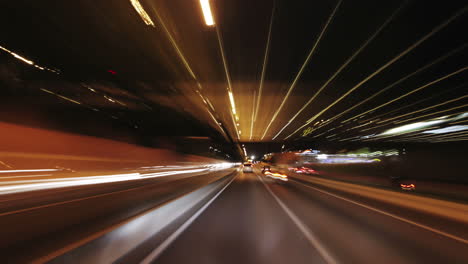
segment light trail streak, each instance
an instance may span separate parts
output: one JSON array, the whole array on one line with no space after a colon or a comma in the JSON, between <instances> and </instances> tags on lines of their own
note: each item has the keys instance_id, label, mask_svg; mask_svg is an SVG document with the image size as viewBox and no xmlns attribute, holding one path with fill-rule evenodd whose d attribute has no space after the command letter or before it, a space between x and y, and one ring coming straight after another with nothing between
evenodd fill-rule
<instances>
[{"instance_id":1,"label":"light trail streak","mask_svg":"<svg viewBox=\"0 0 468 264\"><path fill-rule=\"evenodd\" d=\"M447 75L441 77L424 85L417 88L403 95L389 101L385 103L367 111L357 116L355 116L344 121L341 123L345 123L355 118L376 110L385 106L401 99L405 97L421 90L441 81L460 73L468 69L468 67L464 67L460 69ZM287 137L284 139L286 139L290 137L309 124L314 120L309 120L306 124L302 126L294 132Z\"/></svg>"},{"instance_id":2,"label":"light trail streak","mask_svg":"<svg viewBox=\"0 0 468 264\"><path fill-rule=\"evenodd\" d=\"M369 80L400 59L420 45L422 43L444 28L460 16L465 13L468 8L466 5L464 8L457 12L447 20L433 29L433 30L417 41L409 47L382 66L377 70L371 74L349 90L343 95L318 113L307 121L304 125L300 127L291 134L284 139L287 139L295 134L300 130L311 123L329 109L338 103Z\"/></svg>"},{"instance_id":3,"label":"light trail streak","mask_svg":"<svg viewBox=\"0 0 468 264\"><path fill-rule=\"evenodd\" d=\"M51 69L47 67L38 65L33 62L33 61L21 56L14 52L4 47L0 46L0 49L8 53L14 57L15 58L21 61L38 69L42 70L46 70L53 73L60 74L60 70L56 69Z\"/></svg>"},{"instance_id":4,"label":"light trail streak","mask_svg":"<svg viewBox=\"0 0 468 264\"><path fill-rule=\"evenodd\" d=\"M379 125L372 127L360 130L362 131L360 132L362 132L374 129L380 127L390 125L388 124L382 124L380 125Z\"/></svg>"},{"instance_id":5,"label":"light trail streak","mask_svg":"<svg viewBox=\"0 0 468 264\"><path fill-rule=\"evenodd\" d=\"M229 71L225 54L223 44L222 37L219 30L219 27L216 27L216 31L218 43L225 73L226 79L228 86L228 95L230 100L233 107L231 115L233 123L234 130L237 135L237 137L240 141L240 134L236 124L237 122L238 117L236 113L235 105L233 104L234 102L234 98Z\"/></svg>"},{"instance_id":6,"label":"light trail streak","mask_svg":"<svg viewBox=\"0 0 468 264\"><path fill-rule=\"evenodd\" d=\"M156 14L156 18L157 18L162 27L164 32L168 38L170 42L177 54L179 58L182 62L186 69L189 73L193 79L197 81L197 78L191 67L177 43L170 32L166 26L165 22L162 19L156 9L154 12Z\"/></svg>"},{"instance_id":7,"label":"light trail streak","mask_svg":"<svg viewBox=\"0 0 468 264\"><path fill-rule=\"evenodd\" d=\"M439 136L432 135L428 135L415 137L405 138L401 138L392 140L392 141L401 142L412 142L416 141L419 142L423 142L443 140L449 139L451 140L455 140L461 138L463 138L468 135L467 131L463 131L463 133L459 133L456 135L437 135Z\"/></svg>"},{"instance_id":8,"label":"light trail streak","mask_svg":"<svg viewBox=\"0 0 468 264\"><path fill-rule=\"evenodd\" d=\"M462 50L468 46L468 43L465 43L465 44L458 48L438 58L432 62L424 66L410 74L397 81L393 83L376 93L348 109L339 114L338 117L343 115L348 112L365 103L379 95L384 92L392 88L413 76L440 62L449 57ZM368 113L369 112L365 112L360 114L341 122L344 123L350 120Z\"/></svg>"},{"instance_id":9,"label":"light trail streak","mask_svg":"<svg viewBox=\"0 0 468 264\"><path fill-rule=\"evenodd\" d=\"M386 115L389 115L402 110L406 108L408 108L418 104L435 98L439 98L440 96L441 95L447 93L465 86L466 85L465 83L450 89L442 91L433 95L434 96L427 97L412 103L403 106L387 112L377 115L362 122L365 122L374 119L376 120ZM341 122L344 123L346 122Z\"/></svg>"},{"instance_id":10,"label":"light trail streak","mask_svg":"<svg viewBox=\"0 0 468 264\"><path fill-rule=\"evenodd\" d=\"M277 116L282 109L284 105L289 97L292 91L295 87L303 72L305 68L308 64L317 47L320 42L330 23L333 19L338 9L342 2L342 0L340 0L337 4L332 12L318 37L300 69L290 86L282 102L279 107L274 114L273 117L269 123L263 134L261 139L263 140L270 127L275 120Z\"/></svg>"},{"instance_id":11,"label":"light trail streak","mask_svg":"<svg viewBox=\"0 0 468 264\"><path fill-rule=\"evenodd\" d=\"M401 117L416 113L431 109L439 106L461 100L467 97L468 97L468 95L464 96L460 97L435 105L409 113L408 113L395 117L384 120L378 121L371 121L367 120L363 121L365 123L361 125L360 125L347 129L343 132L342 132L338 134L342 134L350 130L369 125L374 123L377 124L381 124L379 125L368 128L360 130L362 132L370 130L389 125L387 122L388 122ZM325 123L324 125L315 129L316 130L326 125ZM435 114L440 113L445 111L443 111L434 113ZM398 122L393 122L396 123L400 123ZM376 118L371 118L374 119Z\"/></svg>"},{"instance_id":12,"label":"light trail streak","mask_svg":"<svg viewBox=\"0 0 468 264\"><path fill-rule=\"evenodd\" d=\"M73 103L81 105L81 102L76 101L72 99L58 94L43 88L39 89L50 94L52 94L58 97Z\"/></svg>"},{"instance_id":13,"label":"light trail streak","mask_svg":"<svg viewBox=\"0 0 468 264\"><path fill-rule=\"evenodd\" d=\"M164 32L169 40L176 53L184 66L190 75L196 82L199 89L195 89L195 91L199 94L203 102L205 96L199 91L203 89L196 75L190 66L182 51L179 47L176 41L170 32L165 23L160 16L158 12L154 8L154 12L155 14L157 19L162 27ZM222 133L226 135L226 133L212 113L211 113L209 109L206 109L210 116L215 122L218 127L220 127ZM216 112L214 108L208 100L207 102L214 112Z\"/></svg>"},{"instance_id":14,"label":"light trail streak","mask_svg":"<svg viewBox=\"0 0 468 264\"><path fill-rule=\"evenodd\" d=\"M447 101L439 104L435 105L406 114L384 120L378 121L377 117L374 117L370 119L361 121L365 124L360 125L347 129L343 132L339 133L340 134L346 133L348 131L374 123L375 124L381 124L379 125L368 128L360 130L362 132L375 129L381 127L390 125L386 123L397 118L404 116L430 109L439 106L466 98L468 95L465 95L465 96ZM397 109L388 113L379 116L382 116L396 111L418 103L425 100L429 99L431 98L426 98L422 100L420 100L410 105L405 106ZM312 131L310 132L312 132L323 127L329 123L325 123ZM463 86L464 85L462 85L455 88L456 89ZM373 119L376 121L369 121ZM385 123L387 124L382 124ZM327 130L330 131L332 130Z\"/></svg>"},{"instance_id":15,"label":"light trail streak","mask_svg":"<svg viewBox=\"0 0 468 264\"><path fill-rule=\"evenodd\" d=\"M435 112L420 116L404 120L400 121L396 121L395 123L397 124L402 123L413 120L429 116L438 114L455 110L461 108L467 107L468 105L468 104L463 104L465 105L462 105L448 109L443 110ZM467 111L462 111L464 112L459 112L455 114L460 114L465 112Z\"/></svg>"},{"instance_id":16,"label":"light trail streak","mask_svg":"<svg viewBox=\"0 0 468 264\"><path fill-rule=\"evenodd\" d=\"M1 46L0 45L0 49L4 50L5 51L14 57L30 65L34 65L34 62L23 57L8 49Z\"/></svg>"},{"instance_id":17,"label":"light trail streak","mask_svg":"<svg viewBox=\"0 0 468 264\"><path fill-rule=\"evenodd\" d=\"M355 51L353 55L346 60L344 64L340 66L340 67L319 89L302 107L287 123L272 139L273 140L277 138L304 110L309 106L322 91L324 89L338 76L345 67L354 60L354 58L358 56L386 26L390 23L403 7L406 5L407 1L406 1L401 5L400 5L382 25L363 43L359 49Z\"/></svg>"},{"instance_id":18,"label":"light trail streak","mask_svg":"<svg viewBox=\"0 0 468 264\"><path fill-rule=\"evenodd\" d=\"M468 120L461 120L463 121L452 122L448 124L457 124L464 123L468 122Z\"/></svg>"},{"instance_id":19,"label":"light trail streak","mask_svg":"<svg viewBox=\"0 0 468 264\"><path fill-rule=\"evenodd\" d=\"M468 97L468 95L467 95L457 98L441 103L428 107L411 112L401 115L383 120L377 122L377 124L383 123L406 116L416 113L418 113L427 110L443 105L447 104L460 100L464 99Z\"/></svg>"},{"instance_id":20,"label":"light trail streak","mask_svg":"<svg viewBox=\"0 0 468 264\"><path fill-rule=\"evenodd\" d=\"M153 27L155 26L153 22L148 14L138 0L130 0L130 1L132 5L146 25L153 26Z\"/></svg>"},{"instance_id":21,"label":"light trail streak","mask_svg":"<svg viewBox=\"0 0 468 264\"><path fill-rule=\"evenodd\" d=\"M2 181L2 186L0 186L0 194L6 194L30 191L44 190L54 188L61 188L75 186L90 185L117 182L129 181L160 177L165 177L175 175L197 173L221 170L234 166L234 163L217 163L219 164L202 165L197 168L189 165L190 169L176 170L167 171L152 173L132 173L108 175L89 176L77 177L69 177L50 179L21 180L19 181ZM56 171L49 168L49 170L17 170L17 172L44 171Z\"/></svg>"},{"instance_id":22,"label":"light trail streak","mask_svg":"<svg viewBox=\"0 0 468 264\"><path fill-rule=\"evenodd\" d=\"M464 138L451 139L445 140L440 140L429 142L432 143L436 143L451 142L466 141L468 140L468 137L466 137Z\"/></svg>"},{"instance_id":23,"label":"light trail streak","mask_svg":"<svg viewBox=\"0 0 468 264\"><path fill-rule=\"evenodd\" d=\"M260 105L263 86L266 69L267 61L268 63L270 45L271 39L271 35L274 17L275 5L276 1L273 2L272 13L270 19L270 21L267 40L265 51L262 68L261 76L260 78L259 91L257 99L256 106L254 109L254 121L256 121L257 116Z\"/></svg>"},{"instance_id":24,"label":"light trail streak","mask_svg":"<svg viewBox=\"0 0 468 264\"><path fill-rule=\"evenodd\" d=\"M254 119L255 111L256 91L254 91L253 99L252 110L251 124L250 129L250 136L249 140L252 140L253 133Z\"/></svg>"},{"instance_id":25,"label":"light trail streak","mask_svg":"<svg viewBox=\"0 0 468 264\"><path fill-rule=\"evenodd\" d=\"M212 13L209 0L200 0L200 2L206 25L211 26L215 25L214 20L212 14Z\"/></svg>"}]
</instances>

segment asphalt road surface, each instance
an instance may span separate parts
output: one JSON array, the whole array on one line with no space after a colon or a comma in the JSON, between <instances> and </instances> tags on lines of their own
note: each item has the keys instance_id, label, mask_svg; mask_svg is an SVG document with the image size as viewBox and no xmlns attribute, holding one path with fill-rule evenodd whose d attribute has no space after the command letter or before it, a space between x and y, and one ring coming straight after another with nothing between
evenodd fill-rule
<instances>
[{"instance_id":1,"label":"asphalt road surface","mask_svg":"<svg viewBox=\"0 0 468 264\"><path fill-rule=\"evenodd\" d=\"M155 258L154 263L468 263L468 248L467 244L372 210L351 202L332 196L315 187L292 180L285 184L279 184L253 173L240 173L230 187L226 189L210 207L159 256Z\"/></svg>"},{"instance_id":2,"label":"asphalt road surface","mask_svg":"<svg viewBox=\"0 0 468 264\"><path fill-rule=\"evenodd\" d=\"M133 191L112 192L111 196L94 194L100 189L75 192L84 198L57 203L43 207L35 203L33 209L21 209L15 214L5 213L0 218L3 223L3 232L10 235L2 238L5 248L1 251L4 260L11 263L204 263L418 263L468 263L468 229L463 214L451 219L440 214L414 211L394 204L390 204L290 177L288 182L278 182L266 177L256 168L253 173L208 174L202 177L190 177L174 180L145 180ZM6 246L13 240L20 241L14 246ZM112 185L107 188L127 188L124 186ZM28 240L28 233L36 236Z\"/></svg>"}]
</instances>

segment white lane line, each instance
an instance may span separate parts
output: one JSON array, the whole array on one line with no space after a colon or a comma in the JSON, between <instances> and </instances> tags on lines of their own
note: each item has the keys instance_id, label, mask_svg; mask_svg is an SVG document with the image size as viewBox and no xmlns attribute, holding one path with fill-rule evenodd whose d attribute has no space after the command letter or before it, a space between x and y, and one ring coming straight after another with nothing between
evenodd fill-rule
<instances>
[{"instance_id":1,"label":"white lane line","mask_svg":"<svg viewBox=\"0 0 468 264\"><path fill-rule=\"evenodd\" d=\"M204 211L236 178L238 174L227 184L213 197L202 207L183 224L165 240L146 257L139 263L143 264L147 264L151 263L160 256L163 251L178 238L178 236L184 232Z\"/></svg>"},{"instance_id":2,"label":"white lane line","mask_svg":"<svg viewBox=\"0 0 468 264\"><path fill-rule=\"evenodd\" d=\"M338 263L325 247L307 226L278 198L273 192L268 185L264 182L262 178L256 174L256 175L260 180L268 191L291 219L300 230L307 239L318 252L325 261L330 264L334 264Z\"/></svg>"},{"instance_id":3,"label":"white lane line","mask_svg":"<svg viewBox=\"0 0 468 264\"><path fill-rule=\"evenodd\" d=\"M292 180L296 183L315 190L322 193L327 194L334 197L365 208L382 214L404 222L411 224L424 229L438 234L455 240L465 244L468 244L468 240L451 234L447 233L419 223L413 221L381 210L364 204L360 203L338 195L322 190L319 189L302 183L295 180Z\"/></svg>"}]
</instances>

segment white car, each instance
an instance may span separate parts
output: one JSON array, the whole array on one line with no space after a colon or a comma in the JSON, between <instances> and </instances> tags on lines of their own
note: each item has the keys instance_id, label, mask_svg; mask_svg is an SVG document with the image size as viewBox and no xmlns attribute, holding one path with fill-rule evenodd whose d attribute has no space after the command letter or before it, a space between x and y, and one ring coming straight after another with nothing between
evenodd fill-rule
<instances>
[{"instance_id":1,"label":"white car","mask_svg":"<svg viewBox=\"0 0 468 264\"><path fill-rule=\"evenodd\" d=\"M247 162L243 164L243 172L251 173L253 172L252 163L248 162Z\"/></svg>"}]
</instances>

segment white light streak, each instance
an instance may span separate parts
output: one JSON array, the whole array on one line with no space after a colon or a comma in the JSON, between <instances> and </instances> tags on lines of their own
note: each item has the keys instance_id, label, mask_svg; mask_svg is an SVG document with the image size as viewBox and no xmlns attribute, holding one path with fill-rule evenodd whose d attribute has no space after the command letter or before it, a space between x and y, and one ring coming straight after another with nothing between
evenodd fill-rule
<instances>
[{"instance_id":1,"label":"white light streak","mask_svg":"<svg viewBox=\"0 0 468 264\"><path fill-rule=\"evenodd\" d=\"M153 21L152 21L150 17L138 0L130 0L131 3L134 8L140 16L146 25L153 26L153 27L155 26Z\"/></svg>"},{"instance_id":2,"label":"white light streak","mask_svg":"<svg viewBox=\"0 0 468 264\"><path fill-rule=\"evenodd\" d=\"M434 28L433 30L417 41L382 66L374 72L368 76L356 85L350 89L344 94L328 106L311 118L302 126L284 139L286 139L290 137L295 134L304 127L311 123L325 112L345 98L351 93L367 82L369 80L397 61L420 45L422 43L444 28L460 16L465 13L468 7L466 7L456 13L443 23ZM453 73L443 77L444 78L448 78L448 77L466 69L468 67L465 67L455 73Z\"/></svg>"},{"instance_id":3,"label":"white light streak","mask_svg":"<svg viewBox=\"0 0 468 264\"><path fill-rule=\"evenodd\" d=\"M233 93L230 91L228 91L229 98L231 105L232 113L235 115L237 115L235 103Z\"/></svg>"},{"instance_id":4,"label":"white light streak","mask_svg":"<svg viewBox=\"0 0 468 264\"><path fill-rule=\"evenodd\" d=\"M257 99L256 106L254 109L254 118L253 116L254 121L256 121L260 105L262 92L263 88L264 79L266 70L266 66L268 61L271 37L274 16L275 6L275 1L273 2L272 13L270 19L270 21L267 40L265 51L262 68L261 76L260 78L259 91Z\"/></svg>"},{"instance_id":5,"label":"white light streak","mask_svg":"<svg viewBox=\"0 0 468 264\"><path fill-rule=\"evenodd\" d=\"M439 129L430 130L422 132L422 133L431 134L439 134L450 133L460 131L468 130L468 125L455 125L457 126L452 126Z\"/></svg>"},{"instance_id":6,"label":"white light streak","mask_svg":"<svg viewBox=\"0 0 468 264\"><path fill-rule=\"evenodd\" d=\"M336 78L347 65L353 61L355 57L361 53L367 46L386 26L391 21L407 2L404 2L397 10L393 12L391 16L382 24L372 36L368 38L354 54L350 57L347 60L318 90L302 107L287 123L272 139L276 139L284 130L286 128L310 105L321 92L324 89Z\"/></svg>"},{"instance_id":7,"label":"white light streak","mask_svg":"<svg viewBox=\"0 0 468 264\"><path fill-rule=\"evenodd\" d=\"M423 122L419 122L406 125L390 129L384 132L379 135L389 135L406 133L413 132L413 131L428 127L445 122L447 120L443 119L441 120L436 120Z\"/></svg>"},{"instance_id":8,"label":"white light streak","mask_svg":"<svg viewBox=\"0 0 468 264\"><path fill-rule=\"evenodd\" d=\"M200 173L225 169L233 167L235 163L215 163L213 164L201 165L197 167L192 166L186 167L191 169L175 170L152 173L129 173L125 174L103 175L76 177L69 177L49 179L38 179L14 181L2 181L2 186L0 186L0 194L17 193L22 192L42 190L54 188L60 188L76 186L100 184L114 182L118 182L138 180L150 178L196 173ZM2 173L27 172L50 171L57 171L57 169L39 169L35 170L16 170L2 171Z\"/></svg>"},{"instance_id":9,"label":"white light streak","mask_svg":"<svg viewBox=\"0 0 468 264\"><path fill-rule=\"evenodd\" d=\"M214 21L211 9L209 0L200 0L200 2L206 25L208 26L212 26L215 24Z\"/></svg>"},{"instance_id":10,"label":"white light streak","mask_svg":"<svg viewBox=\"0 0 468 264\"><path fill-rule=\"evenodd\" d=\"M343 0L340 0L337 4L332 12L329 17L327 21L315 42L307 57L296 76L295 77L288 90L279 107L274 114L265 131L261 139L263 139L268 131L273 122L275 121L277 116L282 109L301 76L305 68L308 64L317 47L320 42L330 23L334 17L342 1Z\"/></svg>"}]
</instances>

